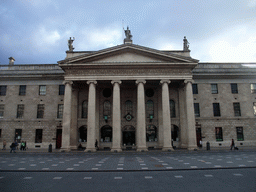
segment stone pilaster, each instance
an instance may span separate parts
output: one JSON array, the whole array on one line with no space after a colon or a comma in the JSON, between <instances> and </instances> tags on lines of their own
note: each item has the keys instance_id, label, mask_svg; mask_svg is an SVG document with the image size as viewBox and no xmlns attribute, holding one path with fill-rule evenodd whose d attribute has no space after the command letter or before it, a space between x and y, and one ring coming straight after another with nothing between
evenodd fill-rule
<instances>
[{"instance_id":1,"label":"stone pilaster","mask_svg":"<svg viewBox=\"0 0 256 192\"><path fill-rule=\"evenodd\" d=\"M145 97L144 84L147 82L144 80L138 80L136 81L137 87L137 120L136 137L136 141L137 151L147 151L146 142L146 123L145 104Z\"/></svg>"},{"instance_id":2,"label":"stone pilaster","mask_svg":"<svg viewBox=\"0 0 256 192\"><path fill-rule=\"evenodd\" d=\"M72 118L71 119L72 107L72 86L73 82L71 81L64 81L65 87L64 104L63 120L62 141L62 145L61 149L65 150L66 151L70 151L70 133Z\"/></svg>"},{"instance_id":3,"label":"stone pilaster","mask_svg":"<svg viewBox=\"0 0 256 192\"><path fill-rule=\"evenodd\" d=\"M110 82L113 84L113 113L112 117L113 121L112 133L113 137L112 142L112 147L111 151L115 151L119 152L122 151L121 146L121 115L120 98L120 87L121 81L114 81Z\"/></svg>"},{"instance_id":4,"label":"stone pilaster","mask_svg":"<svg viewBox=\"0 0 256 192\"><path fill-rule=\"evenodd\" d=\"M163 125L163 130L162 128L163 134L163 151L168 151L173 150L171 139L172 139L171 134L171 118L170 113L169 96L169 88L168 84L172 81L168 80L161 80L160 82L162 85L162 107Z\"/></svg>"},{"instance_id":5,"label":"stone pilaster","mask_svg":"<svg viewBox=\"0 0 256 192\"><path fill-rule=\"evenodd\" d=\"M87 84L89 84L89 88L88 103L88 115L87 132L87 146L85 151L88 152L92 152L96 151L95 145L96 137L96 87L97 81L87 81ZM99 141L98 142L99 144Z\"/></svg>"},{"instance_id":6,"label":"stone pilaster","mask_svg":"<svg viewBox=\"0 0 256 192\"><path fill-rule=\"evenodd\" d=\"M188 146L188 150L193 150L197 148L196 139L196 132L195 123L194 106L193 101L192 84L192 80L186 80L184 81L185 85L186 101L186 108L187 126L187 136Z\"/></svg>"}]
</instances>

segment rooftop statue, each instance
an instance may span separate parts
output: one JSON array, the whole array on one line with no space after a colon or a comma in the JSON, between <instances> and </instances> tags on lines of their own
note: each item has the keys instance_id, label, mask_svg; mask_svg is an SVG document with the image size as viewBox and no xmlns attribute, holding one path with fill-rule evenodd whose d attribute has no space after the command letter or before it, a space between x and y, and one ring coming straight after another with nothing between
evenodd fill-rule
<instances>
[{"instance_id":1,"label":"rooftop statue","mask_svg":"<svg viewBox=\"0 0 256 192\"><path fill-rule=\"evenodd\" d=\"M186 40L186 36L184 36L183 43L184 41L183 47L183 51L190 51L189 48L189 44L188 46L189 43L187 39Z\"/></svg>"},{"instance_id":2,"label":"rooftop statue","mask_svg":"<svg viewBox=\"0 0 256 192\"><path fill-rule=\"evenodd\" d=\"M70 40L69 38L68 43L69 51L73 51L74 49L73 45L72 45L74 40L75 40L74 36L72 40L70 36Z\"/></svg>"},{"instance_id":3,"label":"rooftop statue","mask_svg":"<svg viewBox=\"0 0 256 192\"><path fill-rule=\"evenodd\" d=\"M126 28L128 29L123 31L125 31L125 36L127 37L123 40L126 42L132 42L131 37L132 39L131 30L130 32L129 27Z\"/></svg>"}]
</instances>

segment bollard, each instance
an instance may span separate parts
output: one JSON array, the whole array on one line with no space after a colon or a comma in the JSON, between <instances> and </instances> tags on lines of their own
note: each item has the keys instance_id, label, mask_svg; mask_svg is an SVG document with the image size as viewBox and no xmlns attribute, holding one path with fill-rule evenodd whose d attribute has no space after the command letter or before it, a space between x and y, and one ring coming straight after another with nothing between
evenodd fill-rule
<instances>
[{"instance_id":1,"label":"bollard","mask_svg":"<svg viewBox=\"0 0 256 192\"><path fill-rule=\"evenodd\" d=\"M52 152L52 144L50 144L48 150L48 152Z\"/></svg>"},{"instance_id":2,"label":"bollard","mask_svg":"<svg viewBox=\"0 0 256 192\"><path fill-rule=\"evenodd\" d=\"M206 149L209 150L210 150L210 143L208 141L206 144Z\"/></svg>"}]
</instances>

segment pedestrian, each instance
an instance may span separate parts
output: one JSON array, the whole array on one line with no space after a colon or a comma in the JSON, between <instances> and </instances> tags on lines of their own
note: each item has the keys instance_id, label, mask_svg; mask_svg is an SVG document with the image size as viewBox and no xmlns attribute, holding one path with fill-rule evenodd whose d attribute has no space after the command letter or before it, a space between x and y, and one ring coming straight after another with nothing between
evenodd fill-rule
<instances>
[{"instance_id":1,"label":"pedestrian","mask_svg":"<svg viewBox=\"0 0 256 192\"><path fill-rule=\"evenodd\" d=\"M6 150L6 141L4 139L3 144L3 149L1 150Z\"/></svg>"},{"instance_id":2,"label":"pedestrian","mask_svg":"<svg viewBox=\"0 0 256 192\"><path fill-rule=\"evenodd\" d=\"M15 154L16 152L15 151L17 146L16 145L14 141L10 146L11 150L10 153L12 153L12 150Z\"/></svg>"},{"instance_id":3,"label":"pedestrian","mask_svg":"<svg viewBox=\"0 0 256 192\"><path fill-rule=\"evenodd\" d=\"M200 147L201 149L202 147L202 140L199 141Z\"/></svg>"},{"instance_id":4,"label":"pedestrian","mask_svg":"<svg viewBox=\"0 0 256 192\"><path fill-rule=\"evenodd\" d=\"M25 144L24 149L26 152L27 146L26 141L23 143Z\"/></svg>"},{"instance_id":5,"label":"pedestrian","mask_svg":"<svg viewBox=\"0 0 256 192\"><path fill-rule=\"evenodd\" d=\"M95 145L96 150L98 150L98 142L96 138Z\"/></svg>"},{"instance_id":6,"label":"pedestrian","mask_svg":"<svg viewBox=\"0 0 256 192\"><path fill-rule=\"evenodd\" d=\"M23 150L24 152L25 148L25 142L23 140L21 143L20 150Z\"/></svg>"},{"instance_id":7,"label":"pedestrian","mask_svg":"<svg viewBox=\"0 0 256 192\"><path fill-rule=\"evenodd\" d=\"M235 145L233 138L231 141L231 146L230 150L232 150L233 147L234 149Z\"/></svg>"},{"instance_id":8,"label":"pedestrian","mask_svg":"<svg viewBox=\"0 0 256 192\"><path fill-rule=\"evenodd\" d=\"M17 141L18 140L15 140L15 144L17 151L19 148L18 147L19 145Z\"/></svg>"}]
</instances>

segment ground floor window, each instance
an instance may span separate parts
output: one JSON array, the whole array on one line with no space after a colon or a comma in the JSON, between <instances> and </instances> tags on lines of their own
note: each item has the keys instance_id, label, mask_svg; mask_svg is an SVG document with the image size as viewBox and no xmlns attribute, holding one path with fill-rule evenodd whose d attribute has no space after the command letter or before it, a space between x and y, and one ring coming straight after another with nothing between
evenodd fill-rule
<instances>
[{"instance_id":1,"label":"ground floor window","mask_svg":"<svg viewBox=\"0 0 256 192\"><path fill-rule=\"evenodd\" d=\"M172 125L171 129L172 137L172 141L178 141L179 139L178 138L179 134L179 130L178 126L174 125Z\"/></svg>"},{"instance_id":2,"label":"ground floor window","mask_svg":"<svg viewBox=\"0 0 256 192\"><path fill-rule=\"evenodd\" d=\"M85 126L81 126L79 129L79 142L87 142L87 127Z\"/></svg>"},{"instance_id":3,"label":"ground floor window","mask_svg":"<svg viewBox=\"0 0 256 192\"><path fill-rule=\"evenodd\" d=\"M15 129L15 139L19 144L21 142L22 130L23 129Z\"/></svg>"},{"instance_id":4,"label":"ground floor window","mask_svg":"<svg viewBox=\"0 0 256 192\"><path fill-rule=\"evenodd\" d=\"M222 127L216 127L215 129L216 141L223 141L223 138Z\"/></svg>"},{"instance_id":5,"label":"ground floor window","mask_svg":"<svg viewBox=\"0 0 256 192\"><path fill-rule=\"evenodd\" d=\"M243 128L244 127L236 127L237 137L237 141L244 141Z\"/></svg>"},{"instance_id":6,"label":"ground floor window","mask_svg":"<svg viewBox=\"0 0 256 192\"><path fill-rule=\"evenodd\" d=\"M101 128L101 142L112 142L112 127L108 126L105 126Z\"/></svg>"},{"instance_id":7,"label":"ground floor window","mask_svg":"<svg viewBox=\"0 0 256 192\"><path fill-rule=\"evenodd\" d=\"M155 125L148 125L146 131L146 141L150 142L157 141L157 129Z\"/></svg>"},{"instance_id":8,"label":"ground floor window","mask_svg":"<svg viewBox=\"0 0 256 192\"><path fill-rule=\"evenodd\" d=\"M42 143L43 129L36 129L35 142L36 143Z\"/></svg>"}]
</instances>

